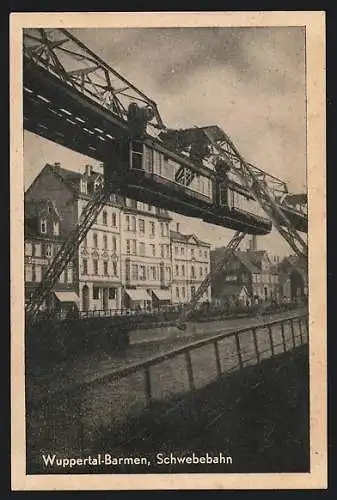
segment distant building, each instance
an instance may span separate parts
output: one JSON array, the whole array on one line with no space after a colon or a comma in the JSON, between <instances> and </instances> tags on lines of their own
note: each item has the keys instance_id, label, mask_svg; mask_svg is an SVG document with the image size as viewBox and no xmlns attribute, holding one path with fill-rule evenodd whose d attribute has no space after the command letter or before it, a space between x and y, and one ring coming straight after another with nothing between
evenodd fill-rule
<instances>
[{"instance_id":1,"label":"distant building","mask_svg":"<svg viewBox=\"0 0 337 500\"><path fill-rule=\"evenodd\" d=\"M307 296L308 292L308 288L307 273L303 265L298 257L293 255L284 258L278 265L278 270L280 278L281 294L285 299L293 300L299 297L303 297Z\"/></svg>"},{"instance_id":2,"label":"distant building","mask_svg":"<svg viewBox=\"0 0 337 500\"><path fill-rule=\"evenodd\" d=\"M25 301L29 303L46 270L61 247L64 239L63 228L63 222L55 202L46 199L41 201L25 201L25 232L24 236L25 242L24 256L25 270ZM42 309L52 309L66 314L74 307L79 308L79 298L76 292L76 278L74 260L67 265L65 269L60 275L58 281L42 306Z\"/></svg>"},{"instance_id":3,"label":"distant building","mask_svg":"<svg viewBox=\"0 0 337 500\"><path fill-rule=\"evenodd\" d=\"M278 300L280 296L279 277L277 270L270 260L266 250L249 250L245 251L236 251L233 256L227 263L221 273L218 274L213 281L212 290L212 297L226 301L230 295L232 301L236 301L233 293L229 294L228 290L235 291L237 295L236 300L239 302L245 301L243 289L247 290L250 301L255 300L263 301L270 300ZM225 249L219 248L213 251L211 255L211 265L214 267L221 257L222 259Z\"/></svg>"},{"instance_id":4,"label":"distant building","mask_svg":"<svg viewBox=\"0 0 337 500\"><path fill-rule=\"evenodd\" d=\"M179 224L174 231L170 231L171 242L172 264L172 293L171 298L173 304L177 304L189 302L196 291L204 279L210 271L210 244L202 241L194 234L182 234L179 230ZM211 287L209 287L199 302L211 301Z\"/></svg>"}]
</instances>

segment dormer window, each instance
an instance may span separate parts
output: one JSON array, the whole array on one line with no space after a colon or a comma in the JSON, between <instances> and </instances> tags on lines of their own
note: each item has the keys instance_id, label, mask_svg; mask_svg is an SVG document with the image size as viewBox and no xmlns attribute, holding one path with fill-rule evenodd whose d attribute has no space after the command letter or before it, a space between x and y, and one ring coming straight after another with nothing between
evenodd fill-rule
<instances>
[{"instance_id":1,"label":"dormer window","mask_svg":"<svg viewBox=\"0 0 337 500\"><path fill-rule=\"evenodd\" d=\"M85 179L81 179L81 191L83 194L87 194L87 180Z\"/></svg>"},{"instance_id":2,"label":"dormer window","mask_svg":"<svg viewBox=\"0 0 337 500\"><path fill-rule=\"evenodd\" d=\"M54 222L53 223L53 233L56 237L57 236L60 234L60 226L58 221Z\"/></svg>"},{"instance_id":3,"label":"dormer window","mask_svg":"<svg viewBox=\"0 0 337 500\"><path fill-rule=\"evenodd\" d=\"M47 232L47 220L44 218L43 217L40 221L40 231L42 234L46 234Z\"/></svg>"}]
</instances>

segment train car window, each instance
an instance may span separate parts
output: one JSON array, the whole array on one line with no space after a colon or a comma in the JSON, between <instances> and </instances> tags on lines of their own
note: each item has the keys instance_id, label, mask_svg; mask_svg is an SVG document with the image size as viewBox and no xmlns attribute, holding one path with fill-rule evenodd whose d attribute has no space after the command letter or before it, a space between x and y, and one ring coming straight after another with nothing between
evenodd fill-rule
<instances>
[{"instance_id":1,"label":"train car window","mask_svg":"<svg viewBox=\"0 0 337 500\"><path fill-rule=\"evenodd\" d=\"M142 170L143 168L143 145L140 143L132 140L131 145L131 168L133 169Z\"/></svg>"},{"instance_id":2,"label":"train car window","mask_svg":"<svg viewBox=\"0 0 337 500\"><path fill-rule=\"evenodd\" d=\"M145 153L144 170L150 173L154 172L153 171L154 156L153 152L154 153L153 149L145 146Z\"/></svg>"}]
</instances>

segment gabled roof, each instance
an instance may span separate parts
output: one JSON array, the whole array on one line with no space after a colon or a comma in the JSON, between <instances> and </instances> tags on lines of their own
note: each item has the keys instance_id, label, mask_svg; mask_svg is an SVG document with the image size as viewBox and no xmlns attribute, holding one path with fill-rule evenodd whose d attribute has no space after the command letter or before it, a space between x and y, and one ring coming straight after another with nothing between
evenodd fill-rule
<instances>
[{"instance_id":1,"label":"gabled roof","mask_svg":"<svg viewBox=\"0 0 337 500\"><path fill-rule=\"evenodd\" d=\"M260 273L260 269L251 261L250 257L247 252L235 251L235 255L242 264L245 267L252 273L256 274Z\"/></svg>"},{"instance_id":2,"label":"gabled roof","mask_svg":"<svg viewBox=\"0 0 337 500\"><path fill-rule=\"evenodd\" d=\"M179 232L170 230L170 234L171 238L174 241L178 241L186 243L191 243L192 238L196 243L197 244L205 246L210 246L210 244L201 240L194 234L183 234Z\"/></svg>"},{"instance_id":3,"label":"gabled roof","mask_svg":"<svg viewBox=\"0 0 337 500\"><path fill-rule=\"evenodd\" d=\"M61 219L60 213L56 205L55 201L48 199L42 200L29 200L25 201L24 206L24 214L25 218L30 219L37 217L46 212L48 206L51 206L57 218Z\"/></svg>"}]
</instances>

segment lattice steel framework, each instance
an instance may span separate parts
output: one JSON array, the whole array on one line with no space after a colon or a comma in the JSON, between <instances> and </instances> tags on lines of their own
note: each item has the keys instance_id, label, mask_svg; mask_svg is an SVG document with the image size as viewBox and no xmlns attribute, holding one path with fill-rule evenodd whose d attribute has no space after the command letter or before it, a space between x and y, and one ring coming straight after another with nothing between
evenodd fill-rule
<instances>
[{"instance_id":1,"label":"lattice steel framework","mask_svg":"<svg viewBox=\"0 0 337 500\"><path fill-rule=\"evenodd\" d=\"M23 50L25 58L33 63L44 68L65 83L88 97L111 112L122 120L126 121L129 104L134 103L151 108L153 117L147 125L159 129L165 128L157 107L156 103L104 61L67 30L60 28L47 29L43 28L25 29L23 35Z\"/></svg>"}]
</instances>

